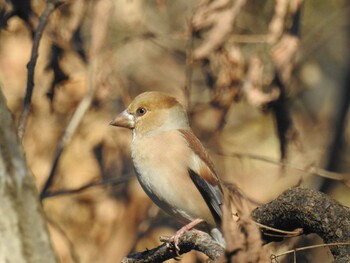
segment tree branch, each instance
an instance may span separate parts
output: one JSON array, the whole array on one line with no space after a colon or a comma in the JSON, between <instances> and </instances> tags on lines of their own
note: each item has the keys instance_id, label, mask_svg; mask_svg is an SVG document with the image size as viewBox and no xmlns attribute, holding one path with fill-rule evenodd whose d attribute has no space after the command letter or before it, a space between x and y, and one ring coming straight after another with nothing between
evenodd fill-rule
<instances>
[{"instance_id":1,"label":"tree branch","mask_svg":"<svg viewBox=\"0 0 350 263\"><path fill-rule=\"evenodd\" d=\"M26 164L23 151L21 144L16 135L15 125L11 115L6 105L6 100L0 88L0 187L0 196L1 200L0 211L0 225L1 233L0 237L1 251L1 262L5 261L9 263L21 262L34 263L56 263L58 262L52 249L46 223L42 209L37 198L37 191L31 174Z\"/></svg>"},{"instance_id":2,"label":"tree branch","mask_svg":"<svg viewBox=\"0 0 350 263\"><path fill-rule=\"evenodd\" d=\"M42 194L41 199L42 200L46 198L54 197L58 196L74 194L84 191L93 187L100 186L117 185L123 183L124 183L131 179L131 177L126 177L118 178L120 177L116 178L112 178L95 181L88 183L80 187L72 189L62 189L54 191L46 191L46 192Z\"/></svg>"},{"instance_id":3,"label":"tree branch","mask_svg":"<svg viewBox=\"0 0 350 263\"><path fill-rule=\"evenodd\" d=\"M272 227L285 230L292 230L298 228L302 228L305 234L315 233L319 235L325 243L341 243L350 241L350 208L342 205L328 196L317 191L309 189L297 188L292 188L283 193L276 199L269 203L255 209L252 213L253 219L259 223ZM335 259L335 262L350 262L350 246L332 246L330 249ZM280 239L266 235L266 231L262 230L262 238L267 242L275 241Z\"/></svg>"},{"instance_id":4,"label":"tree branch","mask_svg":"<svg viewBox=\"0 0 350 263\"><path fill-rule=\"evenodd\" d=\"M53 183L60 158L67 144L69 143L86 113L90 107L99 83L98 77L100 72L99 68L102 64L100 57L107 34L107 28L110 16L108 13L112 10L111 5L112 5L111 1L104 1L100 0L95 3L93 22L91 29L91 36L92 34L91 45L89 55L89 60L90 62L88 70L89 81L88 84L88 89L84 97L80 102L71 119L61 139L56 148L53 164L49 175L40 193L40 199L42 200L46 195Z\"/></svg>"},{"instance_id":5,"label":"tree branch","mask_svg":"<svg viewBox=\"0 0 350 263\"><path fill-rule=\"evenodd\" d=\"M314 190L298 188L292 188L283 193L276 199L269 203L255 209L251 215L254 220L259 223L271 227L290 231L295 229L302 228L304 234L316 233L323 239L325 243L333 243L330 248L336 263L346 262L350 262L350 245L346 245L350 242L350 208L344 206L326 195ZM196 250L204 253L212 260L217 259L224 254L224 249L218 244L206 233L196 230L191 230L181 236L179 245L181 254L187 253L191 250ZM160 262L172 258L176 258L178 255L164 244L153 249L131 254L123 259L122 263L145 262ZM283 238L270 235L276 232L270 228L261 227L262 238L266 243L274 241L281 241ZM334 246L336 242L340 246Z\"/></svg>"},{"instance_id":6,"label":"tree branch","mask_svg":"<svg viewBox=\"0 0 350 263\"><path fill-rule=\"evenodd\" d=\"M39 23L34 35L33 44L31 52L31 56L27 66L28 70L27 75L27 83L26 92L24 100L23 107L19 120L18 129L18 137L22 140L25 131L27 119L31 109L31 101L34 88L34 78L35 68L38 57L38 51L41 38L49 18L51 14L59 5L64 2L60 0L50 0L47 4L45 9L40 17Z\"/></svg>"},{"instance_id":7,"label":"tree branch","mask_svg":"<svg viewBox=\"0 0 350 263\"><path fill-rule=\"evenodd\" d=\"M162 262L169 259L179 257L177 256L188 252L192 250L196 250L201 252L207 255L211 260L215 260L222 256L224 252L224 248L221 246L210 237L210 235L204 232L195 229L184 233L180 238L178 245L180 249L179 253L177 254L174 248L168 248L166 243L159 246L150 250L146 250L142 252L134 253L129 255L122 260L122 263L158 262Z\"/></svg>"}]
</instances>

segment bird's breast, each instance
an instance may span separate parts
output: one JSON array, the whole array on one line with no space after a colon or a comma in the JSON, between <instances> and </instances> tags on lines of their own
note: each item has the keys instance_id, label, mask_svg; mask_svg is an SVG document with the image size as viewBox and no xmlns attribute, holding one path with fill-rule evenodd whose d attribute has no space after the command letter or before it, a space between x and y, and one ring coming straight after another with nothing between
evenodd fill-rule
<instances>
[{"instance_id":1,"label":"bird's breast","mask_svg":"<svg viewBox=\"0 0 350 263\"><path fill-rule=\"evenodd\" d=\"M183 221L191 221L197 218L201 218L209 223L213 222L210 212L202 196L188 175L188 163L192 157L193 153L184 140L180 133L172 132L168 132L154 136L143 137L142 139L135 138L132 143L132 158L137 174L138 179L143 189L148 195L157 205L168 213L176 216Z\"/></svg>"}]
</instances>

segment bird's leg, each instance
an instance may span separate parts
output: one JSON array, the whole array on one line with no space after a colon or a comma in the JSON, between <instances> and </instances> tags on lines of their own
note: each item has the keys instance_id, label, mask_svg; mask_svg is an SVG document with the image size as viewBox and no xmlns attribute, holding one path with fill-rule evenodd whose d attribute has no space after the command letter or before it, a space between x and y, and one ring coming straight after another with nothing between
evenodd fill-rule
<instances>
[{"instance_id":1,"label":"bird's leg","mask_svg":"<svg viewBox=\"0 0 350 263\"><path fill-rule=\"evenodd\" d=\"M179 246L178 248L179 239L181 235L195 227L197 225L204 221L203 219L198 219L198 218L196 219L184 226L180 229L169 239L168 243L169 245L169 242L173 243L177 252L181 251L180 250Z\"/></svg>"}]
</instances>

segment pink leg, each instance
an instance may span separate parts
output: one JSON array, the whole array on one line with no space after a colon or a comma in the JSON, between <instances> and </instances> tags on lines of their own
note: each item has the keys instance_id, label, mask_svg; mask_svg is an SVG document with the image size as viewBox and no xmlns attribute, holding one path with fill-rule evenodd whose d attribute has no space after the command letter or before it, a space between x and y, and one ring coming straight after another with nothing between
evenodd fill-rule
<instances>
[{"instance_id":1,"label":"pink leg","mask_svg":"<svg viewBox=\"0 0 350 263\"><path fill-rule=\"evenodd\" d=\"M180 248L178 247L179 239L181 235L195 227L197 225L204 221L203 219L196 219L194 220L188 224L184 226L180 229L171 237L170 242L172 242L174 245L177 251L180 251Z\"/></svg>"}]
</instances>

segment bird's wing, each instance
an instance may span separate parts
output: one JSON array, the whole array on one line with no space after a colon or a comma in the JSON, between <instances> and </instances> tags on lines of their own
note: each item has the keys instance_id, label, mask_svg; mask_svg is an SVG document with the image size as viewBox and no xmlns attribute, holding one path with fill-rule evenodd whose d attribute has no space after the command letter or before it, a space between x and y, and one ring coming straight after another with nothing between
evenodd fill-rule
<instances>
[{"instance_id":1,"label":"bird's wing","mask_svg":"<svg viewBox=\"0 0 350 263\"><path fill-rule=\"evenodd\" d=\"M193 170L189 169L188 171L191 178L193 182L194 183L204 199L217 225L221 225L222 213L221 207L222 203L222 194L218 186L214 186L208 183L204 180L196 173Z\"/></svg>"},{"instance_id":2,"label":"bird's wing","mask_svg":"<svg viewBox=\"0 0 350 263\"><path fill-rule=\"evenodd\" d=\"M186 140L194 155L188 169L190 178L191 178L207 204L217 224L221 223L222 212L221 208L223 197L222 191L220 187L219 180L216 174L214 166L203 146L196 136L195 136L191 130L186 130L182 129L178 131L180 131L183 136Z\"/></svg>"},{"instance_id":3,"label":"bird's wing","mask_svg":"<svg viewBox=\"0 0 350 263\"><path fill-rule=\"evenodd\" d=\"M202 163L201 171L197 171L195 172L199 172L204 179L214 185L218 184L218 178L215 169L214 165L210 159L210 158L204 147L197 137L195 136L191 130L181 129L179 131L183 136L187 142L187 143L192 150L199 158Z\"/></svg>"}]
</instances>

